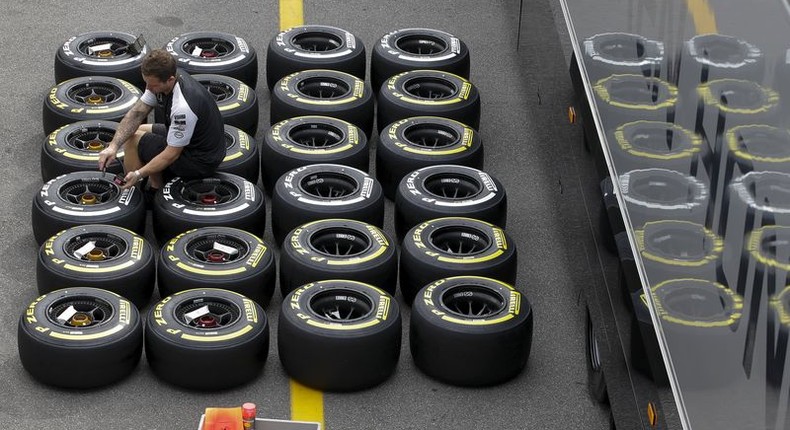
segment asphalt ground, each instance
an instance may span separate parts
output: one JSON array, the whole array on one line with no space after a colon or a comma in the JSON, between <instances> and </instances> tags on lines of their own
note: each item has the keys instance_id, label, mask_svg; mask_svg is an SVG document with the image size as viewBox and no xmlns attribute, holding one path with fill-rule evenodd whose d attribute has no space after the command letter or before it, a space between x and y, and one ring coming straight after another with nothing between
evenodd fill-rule
<instances>
[{"instance_id":1,"label":"asphalt ground","mask_svg":"<svg viewBox=\"0 0 790 430\"><path fill-rule=\"evenodd\" d=\"M351 0L347 1L307 1L304 5L304 23L333 25L352 31L369 49L382 34L398 28L425 27L446 30L468 43L472 57L471 81L479 88L482 99L481 133L486 151L485 170L502 181L509 196L507 232L516 240L519 256L518 287L532 303L535 319L532 353L525 369L516 379L499 386L482 389L457 388L433 381L414 367L408 348L408 308L403 303L404 337L399 367L390 379L374 389L348 394L323 394L324 422L327 429L585 429L608 428L608 412L592 402L587 392L584 353L584 306L581 290L595 271L578 262L586 260L584 242L589 240L589 224L581 202L579 180L569 148L580 141L580 129L567 126L565 110L573 98L564 53L556 28L557 7L546 0L525 1L520 43L518 31L519 1L432 0L379 3ZM261 376L243 387L223 392L191 392L167 385L156 378L144 360L129 378L111 386L93 391L68 391L49 388L34 381L23 369L17 353L16 329L19 316L37 295L35 281L36 247L30 223L30 203L41 185L38 155L44 139L41 122L41 103L53 83L53 61L56 50L70 36L93 30L112 30L144 35L151 46L162 46L174 36L191 31L214 30L240 35L257 50L262 84L267 43L278 31L278 2L139 1L127 2L78 0L69 2L7 2L0 17L0 57L3 65L0 164L0 205L2 270L0 274L0 424L5 428L196 429L200 413L208 406L234 406L250 400L258 404L260 417L290 419L291 413L289 380L278 361L275 341ZM268 127L269 92L261 83L256 91L261 104L259 138ZM274 337L281 298L277 292L266 310ZM392 203L387 203L385 229L392 233ZM263 240L273 243L269 227ZM153 238L149 223L147 237Z\"/></svg>"}]
</instances>

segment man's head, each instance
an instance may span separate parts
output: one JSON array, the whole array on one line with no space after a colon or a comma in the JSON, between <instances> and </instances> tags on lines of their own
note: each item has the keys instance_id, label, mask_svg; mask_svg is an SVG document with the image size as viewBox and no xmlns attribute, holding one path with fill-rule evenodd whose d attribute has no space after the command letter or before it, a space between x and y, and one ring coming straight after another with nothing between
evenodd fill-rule
<instances>
[{"instance_id":1,"label":"man's head","mask_svg":"<svg viewBox=\"0 0 790 430\"><path fill-rule=\"evenodd\" d=\"M156 94L163 93L171 93L176 80L176 63L174 58L165 49L155 49L145 56L141 65L141 71L147 88Z\"/></svg>"}]
</instances>

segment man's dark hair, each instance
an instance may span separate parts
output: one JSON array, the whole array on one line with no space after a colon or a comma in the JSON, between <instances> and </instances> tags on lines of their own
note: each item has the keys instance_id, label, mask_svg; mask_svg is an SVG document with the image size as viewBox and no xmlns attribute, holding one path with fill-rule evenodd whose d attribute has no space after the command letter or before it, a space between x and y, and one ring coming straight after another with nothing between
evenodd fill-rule
<instances>
[{"instance_id":1,"label":"man's dark hair","mask_svg":"<svg viewBox=\"0 0 790 430\"><path fill-rule=\"evenodd\" d=\"M172 76L176 76L176 61L165 49L159 49L155 49L145 56L141 65L141 73L145 76L153 76L164 82Z\"/></svg>"}]
</instances>

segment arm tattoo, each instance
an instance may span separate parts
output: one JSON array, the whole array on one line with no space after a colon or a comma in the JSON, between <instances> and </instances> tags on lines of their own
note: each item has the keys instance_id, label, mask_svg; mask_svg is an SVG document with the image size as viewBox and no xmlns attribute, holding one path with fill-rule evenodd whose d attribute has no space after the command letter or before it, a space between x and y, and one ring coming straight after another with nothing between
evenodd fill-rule
<instances>
[{"instance_id":1,"label":"arm tattoo","mask_svg":"<svg viewBox=\"0 0 790 430\"><path fill-rule=\"evenodd\" d=\"M136 132L138 128L146 119L152 108L141 101L139 99L122 119L117 129L113 138L113 142L117 144L119 148Z\"/></svg>"}]
</instances>

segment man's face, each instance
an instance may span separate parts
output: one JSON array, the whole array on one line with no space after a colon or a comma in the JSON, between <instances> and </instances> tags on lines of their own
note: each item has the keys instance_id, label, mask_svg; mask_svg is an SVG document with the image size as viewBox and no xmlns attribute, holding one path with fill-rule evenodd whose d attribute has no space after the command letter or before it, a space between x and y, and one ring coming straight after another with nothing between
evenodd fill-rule
<instances>
[{"instance_id":1,"label":"man's face","mask_svg":"<svg viewBox=\"0 0 790 430\"><path fill-rule=\"evenodd\" d=\"M143 75L143 78L146 83L146 88L155 94L169 94L172 90L176 81L175 76L171 76L165 81L160 80L157 76L149 76Z\"/></svg>"}]
</instances>

